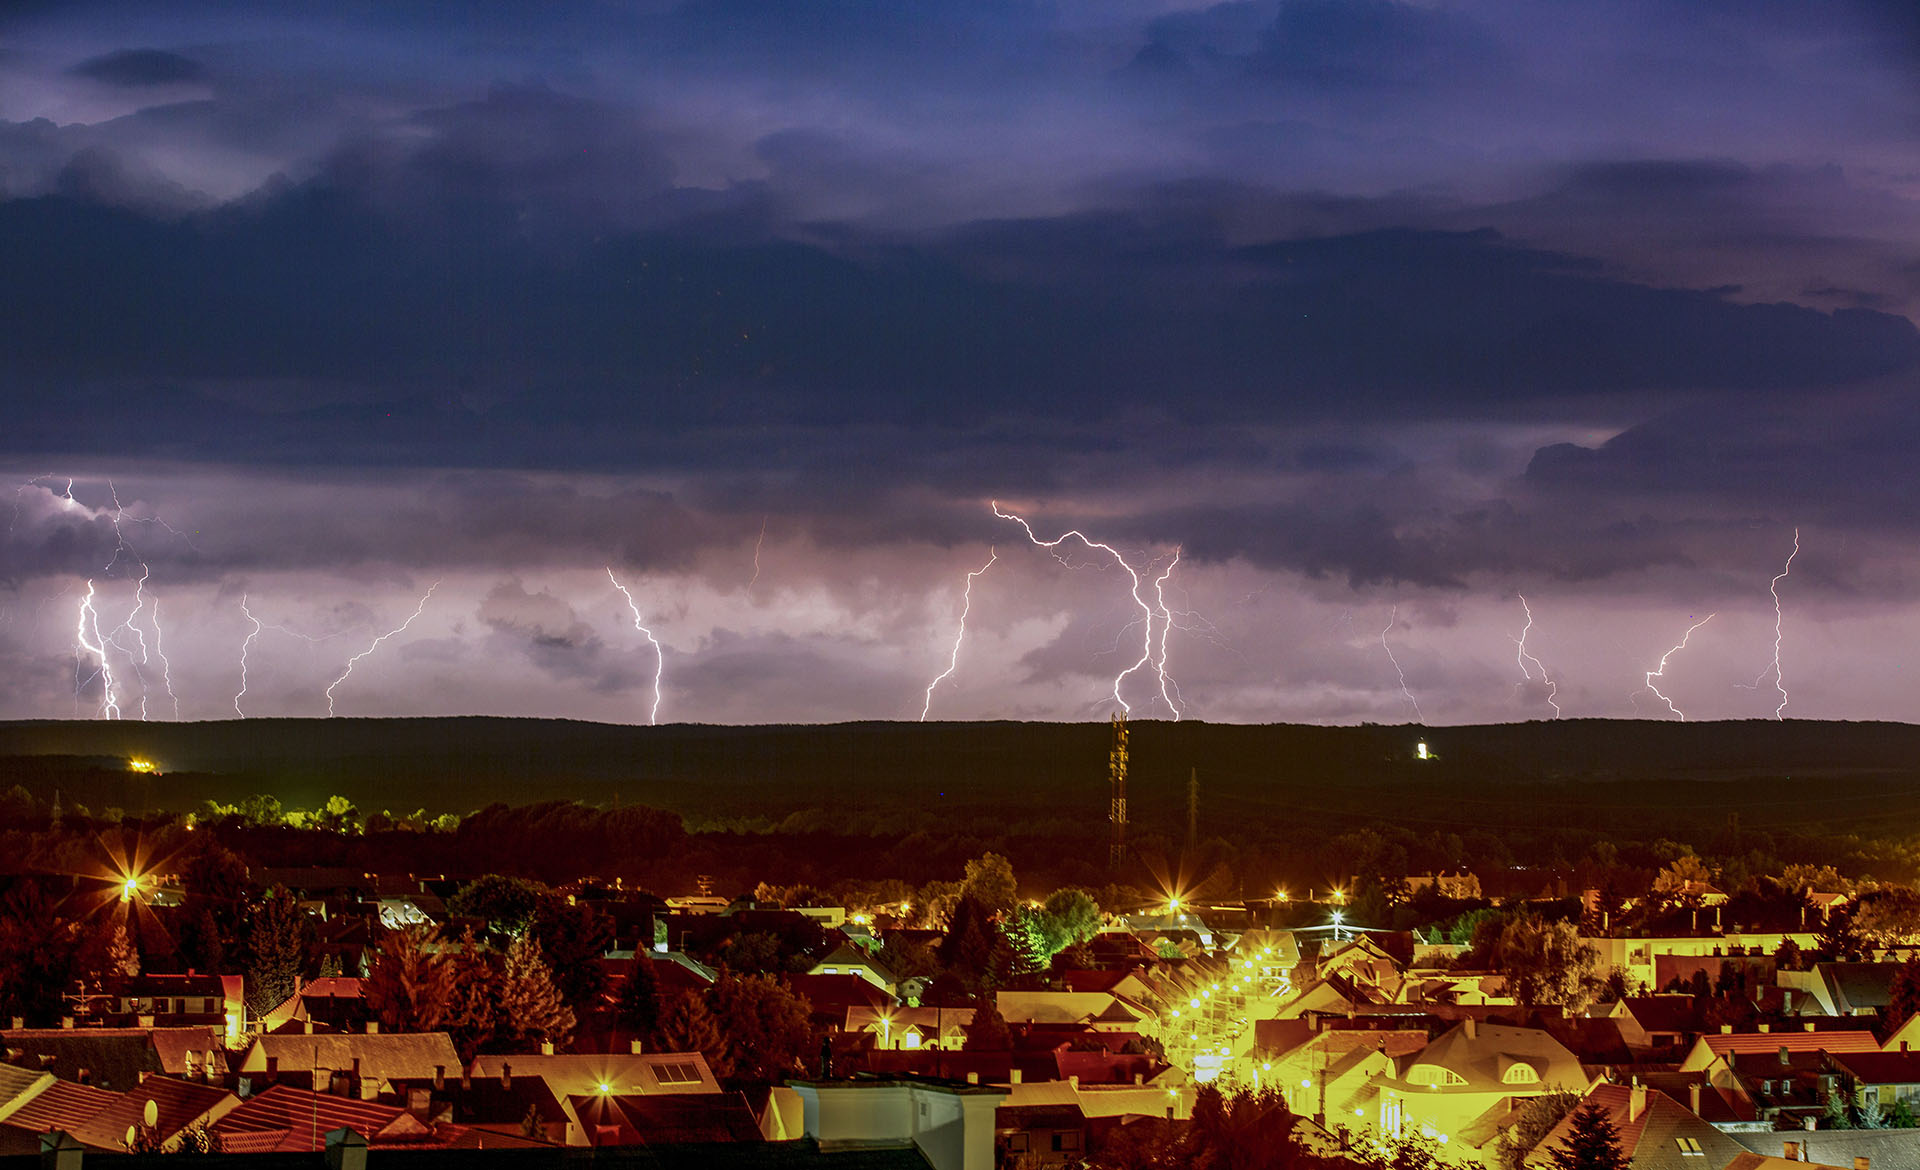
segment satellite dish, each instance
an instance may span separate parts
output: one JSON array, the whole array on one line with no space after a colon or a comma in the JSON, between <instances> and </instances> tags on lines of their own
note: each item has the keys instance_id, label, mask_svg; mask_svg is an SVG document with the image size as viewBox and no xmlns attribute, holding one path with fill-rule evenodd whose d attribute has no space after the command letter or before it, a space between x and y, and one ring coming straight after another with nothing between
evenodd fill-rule
<instances>
[{"instance_id":1,"label":"satellite dish","mask_svg":"<svg viewBox=\"0 0 1920 1170\"><path fill-rule=\"evenodd\" d=\"M127 1129L124 1141L125 1146L130 1149L134 1146L137 1139L137 1132L136 1127L130 1125Z\"/></svg>"},{"instance_id":2,"label":"satellite dish","mask_svg":"<svg viewBox=\"0 0 1920 1170\"><path fill-rule=\"evenodd\" d=\"M150 1128L157 1125L158 1118L157 1101L149 1098L145 1105L143 1113L143 1124Z\"/></svg>"}]
</instances>

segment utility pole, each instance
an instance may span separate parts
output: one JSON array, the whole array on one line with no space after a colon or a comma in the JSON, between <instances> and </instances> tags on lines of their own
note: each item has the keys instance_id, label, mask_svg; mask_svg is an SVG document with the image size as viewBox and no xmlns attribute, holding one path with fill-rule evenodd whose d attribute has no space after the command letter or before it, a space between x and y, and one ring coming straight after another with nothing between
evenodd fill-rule
<instances>
[{"instance_id":1,"label":"utility pole","mask_svg":"<svg viewBox=\"0 0 1920 1170\"><path fill-rule=\"evenodd\" d=\"M1126 785L1128 758L1128 731L1123 714L1115 713L1112 717L1112 737L1109 761L1111 791L1110 820L1112 826L1109 859L1110 868L1117 870L1125 863L1126 851L1127 800Z\"/></svg>"}]
</instances>

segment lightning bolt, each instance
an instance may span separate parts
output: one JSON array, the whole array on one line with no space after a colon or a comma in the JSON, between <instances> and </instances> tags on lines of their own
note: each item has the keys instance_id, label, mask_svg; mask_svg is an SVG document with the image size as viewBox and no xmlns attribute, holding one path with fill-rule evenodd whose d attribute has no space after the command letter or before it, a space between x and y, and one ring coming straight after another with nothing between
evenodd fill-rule
<instances>
[{"instance_id":1,"label":"lightning bolt","mask_svg":"<svg viewBox=\"0 0 1920 1170\"><path fill-rule=\"evenodd\" d=\"M1785 719L1788 706L1788 682L1780 670L1780 627L1784 618L1780 609L1780 583L1793 573L1793 557L1799 556L1799 528L1793 528L1793 551L1788 552L1788 560L1766 585L1766 591L1774 597L1774 660L1754 676L1751 686L1739 681L1733 685L1744 690L1761 690L1761 684L1770 673L1774 678L1774 690L1780 693L1780 705L1774 708L1774 719Z\"/></svg>"},{"instance_id":2,"label":"lightning bolt","mask_svg":"<svg viewBox=\"0 0 1920 1170\"><path fill-rule=\"evenodd\" d=\"M93 579L87 579L85 594L79 603L76 630L76 642L83 652L92 654L98 659L99 667L96 673L102 680L103 692L101 711L106 719L120 718L120 712L115 693L113 676L106 649L106 642L99 632L98 615L93 603L96 591ZM90 675L80 686L91 680ZM89 641L90 626L93 640Z\"/></svg>"},{"instance_id":3,"label":"lightning bolt","mask_svg":"<svg viewBox=\"0 0 1920 1170\"><path fill-rule=\"evenodd\" d=\"M240 606L243 614L252 625L252 629L243 641L239 660L240 672L240 687L233 700L233 705L237 715L242 718L246 717L240 702L248 688L248 654L251 646L262 631L263 627L259 619L250 610L247 603L247 595L243 594Z\"/></svg>"},{"instance_id":4,"label":"lightning bolt","mask_svg":"<svg viewBox=\"0 0 1920 1170\"><path fill-rule=\"evenodd\" d=\"M650 725L657 725L658 710L661 702L664 667L664 649L650 629L643 624L641 613L629 590L614 575L609 565L606 572L613 585L625 598L632 615L635 628L645 636L656 652L656 669L653 686L654 693L650 716Z\"/></svg>"},{"instance_id":5,"label":"lightning bolt","mask_svg":"<svg viewBox=\"0 0 1920 1170\"><path fill-rule=\"evenodd\" d=\"M746 588L746 595L751 601L753 588L761 572L760 555L766 532L768 517L763 514L763 521L754 547L753 560L753 573Z\"/></svg>"},{"instance_id":6,"label":"lightning bolt","mask_svg":"<svg viewBox=\"0 0 1920 1170\"><path fill-rule=\"evenodd\" d=\"M1692 634L1710 621L1716 614L1710 613L1707 617L1691 625L1686 631L1681 641L1661 656L1657 668L1645 673L1646 688L1667 705L1680 721L1685 722L1686 717L1667 695L1662 692L1654 683L1654 679L1663 677L1670 657L1686 647Z\"/></svg>"},{"instance_id":7,"label":"lightning bolt","mask_svg":"<svg viewBox=\"0 0 1920 1170\"><path fill-rule=\"evenodd\" d=\"M1547 701L1554 711L1554 718L1559 718L1562 712L1557 700L1557 684L1550 677L1540 660L1526 651L1526 640L1533 623L1531 609L1523 595L1516 594L1526 614L1526 624L1519 638L1514 639L1517 645L1516 659L1525 680L1532 681L1532 675L1528 663L1539 670L1541 679L1548 687Z\"/></svg>"},{"instance_id":8,"label":"lightning bolt","mask_svg":"<svg viewBox=\"0 0 1920 1170\"><path fill-rule=\"evenodd\" d=\"M1416 698L1412 694L1407 684L1404 673L1388 641L1388 636L1397 621L1397 603L1391 609L1388 625L1381 631L1380 642L1396 672L1402 695L1411 706L1417 723L1424 724L1424 718Z\"/></svg>"},{"instance_id":9,"label":"lightning bolt","mask_svg":"<svg viewBox=\"0 0 1920 1170\"><path fill-rule=\"evenodd\" d=\"M1050 541L1040 539L1027 521L1019 515L1002 511L995 500L990 503L996 517L1016 522L1023 528L1032 543L1051 552L1065 564L1056 549L1069 539L1076 539L1089 549L1105 552L1127 573L1131 582L1131 596L1142 612L1145 628L1142 653L1139 659L1115 676L1112 691L1113 698L1127 715L1131 715L1131 707L1122 696L1122 687L1127 677L1147 666L1153 659L1155 609L1141 595L1142 580L1140 574L1118 550L1107 544L1094 541L1078 530L1071 530ZM1164 653L1158 669L1163 697L1167 695L1170 683L1164 671ZM1168 698L1168 704L1176 721L1181 717L1181 710ZM1170 622L1172 616L1166 612L1163 597L1161 614Z\"/></svg>"},{"instance_id":10,"label":"lightning bolt","mask_svg":"<svg viewBox=\"0 0 1920 1170\"><path fill-rule=\"evenodd\" d=\"M971 588L975 578L985 573L997 560L997 549L990 549L989 561L979 569L968 573L965 582L963 607L951 653L948 667L930 683L926 690L920 721L925 722L929 714L933 692L939 683L956 672L958 655L964 638L966 623L971 604Z\"/></svg>"},{"instance_id":11,"label":"lightning bolt","mask_svg":"<svg viewBox=\"0 0 1920 1170\"><path fill-rule=\"evenodd\" d=\"M1756 679L1755 687L1770 671L1774 678L1774 686L1781 698L1775 712L1776 720L1782 720L1789 699L1782 672L1781 653L1783 625L1783 613L1778 587L1779 583L1789 576L1792 562L1799 550L1799 528L1794 528L1793 545L1781 572L1770 580L1770 589L1776 613L1775 633L1772 665Z\"/></svg>"},{"instance_id":12,"label":"lightning bolt","mask_svg":"<svg viewBox=\"0 0 1920 1170\"><path fill-rule=\"evenodd\" d=\"M342 674L327 687L325 693L327 700L329 718L335 715L335 691L351 674L357 662L370 655L389 639L405 631L421 615L427 602L431 598L441 582L437 580L421 599L415 611L398 627L374 639L367 649L349 659Z\"/></svg>"},{"instance_id":13,"label":"lightning bolt","mask_svg":"<svg viewBox=\"0 0 1920 1170\"><path fill-rule=\"evenodd\" d=\"M1182 549L1176 546L1172 559L1155 582L1156 601L1163 619L1158 652L1155 662L1163 700L1174 713L1174 721L1179 721L1182 714L1181 708L1169 692L1170 680L1166 667L1168 637L1173 626L1173 617L1165 599L1165 585L1181 559ZM1178 691L1177 684L1171 684L1174 692Z\"/></svg>"}]
</instances>

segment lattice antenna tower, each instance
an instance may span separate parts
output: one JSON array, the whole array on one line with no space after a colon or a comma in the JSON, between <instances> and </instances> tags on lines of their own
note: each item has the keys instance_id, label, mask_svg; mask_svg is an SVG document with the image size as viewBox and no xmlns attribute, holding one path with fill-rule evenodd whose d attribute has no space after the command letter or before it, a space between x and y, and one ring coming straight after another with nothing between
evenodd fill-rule
<instances>
[{"instance_id":1,"label":"lattice antenna tower","mask_svg":"<svg viewBox=\"0 0 1920 1170\"><path fill-rule=\"evenodd\" d=\"M1110 816L1111 830L1109 861L1111 868L1118 869L1123 865L1126 857L1127 800L1126 785L1128 762L1128 730L1124 715L1117 713L1112 716L1112 738L1109 761L1111 792Z\"/></svg>"}]
</instances>

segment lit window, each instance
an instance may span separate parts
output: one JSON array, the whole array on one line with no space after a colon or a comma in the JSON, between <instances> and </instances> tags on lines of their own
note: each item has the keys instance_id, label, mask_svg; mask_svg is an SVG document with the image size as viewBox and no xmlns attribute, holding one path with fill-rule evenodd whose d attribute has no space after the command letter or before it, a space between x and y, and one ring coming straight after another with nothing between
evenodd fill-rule
<instances>
[{"instance_id":1,"label":"lit window","mask_svg":"<svg viewBox=\"0 0 1920 1170\"><path fill-rule=\"evenodd\" d=\"M1505 1071L1502 1079L1505 1084L1529 1084L1538 1083L1540 1079L1538 1072L1532 1066L1522 1063L1517 1063Z\"/></svg>"},{"instance_id":2,"label":"lit window","mask_svg":"<svg viewBox=\"0 0 1920 1170\"><path fill-rule=\"evenodd\" d=\"M1676 1137L1676 1143L1682 1155L1686 1157L1704 1157L1705 1153L1697 1139L1689 1137Z\"/></svg>"},{"instance_id":3,"label":"lit window","mask_svg":"<svg viewBox=\"0 0 1920 1170\"><path fill-rule=\"evenodd\" d=\"M702 1079L695 1064L684 1062L655 1063L652 1067L657 1081L663 1085L700 1083Z\"/></svg>"},{"instance_id":4,"label":"lit window","mask_svg":"<svg viewBox=\"0 0 1920 1170\"><path fill-rule=\"evenodd\" d=\"M1406 1077L1407 1083L1417 1085L1442 1086L1459 1086L1467 1084L1465 1079L1459 1074L1449 1069L1429 1064L1417 1064L1410 1069Z\"/></svg>"}]
</instances>

